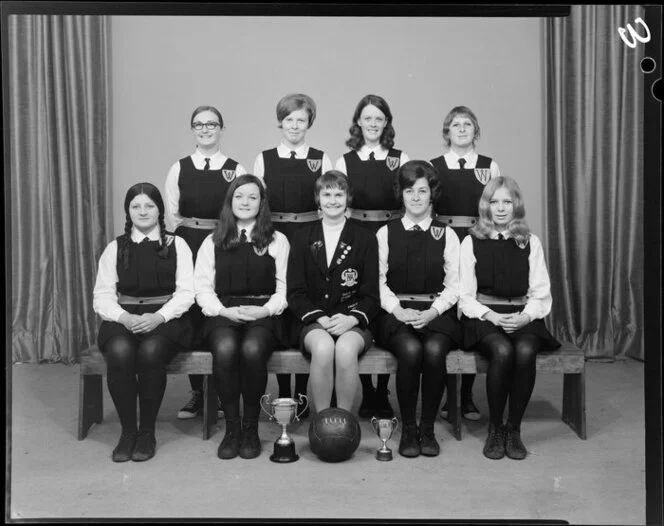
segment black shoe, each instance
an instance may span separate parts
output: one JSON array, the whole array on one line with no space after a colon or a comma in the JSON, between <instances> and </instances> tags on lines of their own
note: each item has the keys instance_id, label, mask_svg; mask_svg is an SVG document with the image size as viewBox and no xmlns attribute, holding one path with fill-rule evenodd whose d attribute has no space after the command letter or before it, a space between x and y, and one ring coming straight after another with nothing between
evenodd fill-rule
<instances>
[{"instance_id":1,"label":"black shoe","mask_svg":"<svg viewBox=\"0 0 664 526\"><path fill-rule=\"evenodd\" d=\"M390 391L386 389L383 391L376 391L374 400L375 406L375 413L378 418L383 419L390 419L394 417L394 412L390 404L388 396L390 393Z\"/></svg>"},{"instance_id":2,"label":"black shoe","mask_svg":"<svg viewBox=\"0 0 664 526\"><path fill-rule=\"evenodd\" d=\"M467 399L469 400L462 401L461 410L463 418L468 420L475 421L479 421L481 416L479 410L473 402L472 398Z\"/></svg>"},{"instance_id":3,"label":"black shoe","mask_svg":"<svg viewBox=\"0 0 664 526\"><path fill-rule=\"evenodd\" d=\"M242 426L241 438L239 448L239 454L241 458L248 459L252 459L258 457L261 452L261 444L258 432L258 422L245 422Z\"/></svg>"},{"instance_id":4,"label":"black shoe","mask_svg":"<svg viewBox=\"0 0 664 526\"><path fill-rule=\"evenodd\" d=\"M147 461L155 455L156 443L155 435L153 431L139 431L137 437L132 456L132 460L138 462Z\"/></svg>"},{"instance_id":5,"label":"black shoe","mask_svg":"<svg viewBox=\"0 0 664 526\"><path fill-rule=\"evenodd\" d=\"M133 430L133 432L122 433L118 443L112 454L112 462L125 462L131 460L136 440L137 432Z\"/></svg>"},{"instance_id":6,"label":"black shoe","mask_svg":"<svg viewBox=\"0 0 664 526\"><path fill-rule=\"evenodd\" d=\"M301 403L299 398L300 394L299 393L295 396L295 400L298 400L297 414L300 420L308 418L310 415L310 411L308 403L303 401ZM305 403L306 405L307 403L306 408L305 407Z\"/></svg>"},{"instance_id":7,"label":"black shoe","mask_svg":"<svg viewBox=\"0 0 664 526\"><path fill-rule=\"evenodd\" d=\"M483 451L485 457L495 460L503 458L505 455L505 435L503 425L498 428L489 423L488 434Z\"/></svg>"},{"instance_id":8,"label":"black shoe","mask_svg":"<svg viewBox=\"0 0 664 526\"><path fill-rule=\"evenodd\" d=\"M512 459L519 460L525 459L527 455L527 450L520 437L520 430L513 427L508 423L505 430L506 435L505 444L505 452L508 457Z\"/></svg>"},{"instance_id":9,"label":"black shoe","mask_svg":"<svg viewBox=\"0 0 664 526\"><path fill-rule=\"evenodd\" d=\"M191 391L192 396L185 406L181 408L177 415L178 419L189 419L194 418L202 411L203 407L203 396L201 391L193 390L195 391Z\"/></svg>"},{"instance_id":10,"label":"black shoe","mask_svg":"<svg viewBox=\"0 0 664 526\"><path fill-rule=\"evenodd\" d=\"M368 418L373 416L376 414L375 399L375 391L372 389L363 389L362 393L362 400L359 409L358 413L359 417L364 418Z\"/></svg>"},{"instance_id":11,"label":"black shoe","mask_svg":"<svg viewBox=\"0 0 664 526\"><path fill-rule=\"evenodd\" d=\"M434 424L420 424L419 431L419 437L421 454L425 456L437 456L440 452L440 446L434 435Z\"/></svg>"},{"instance_id":12,"label":"black shoe","mask_svg":"<svg viewBox=\"0 0 664 526\"><path fill-rule=\"evenodd\" d=\"M239 453L240 442L241 438L241 426L239 421L230 422L226 419L226 429L224 437L218 448L218 457L221 459L231 459L237 457Z\"/></svg>"},{"instance_id":13,"label":"black shoe","mask_svg":"<svg viewBox=\"0 0 664 526\"><path fill-rule=\"evenodd\" d=\"M421 452L420 445L418 438L417 424L408 424L403 426L399 447L399 453L403 456L413 458L419 456Z\"/></svg>"}]
</instances>

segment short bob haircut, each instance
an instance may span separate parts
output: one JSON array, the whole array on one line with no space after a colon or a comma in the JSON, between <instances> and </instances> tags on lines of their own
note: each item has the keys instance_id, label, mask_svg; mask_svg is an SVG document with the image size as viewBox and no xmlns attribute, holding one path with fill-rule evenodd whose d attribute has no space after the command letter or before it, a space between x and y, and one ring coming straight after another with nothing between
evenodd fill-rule
<instances>
[{"instance_id":1,"label":"short bob haircut","mask_svg":"<svg viewBox=\"0 0 664 526\"><path fill-rule=\"evenodd\" d=\"M259 249L266 248L274 238L274 229L271 219L271 215L265 188L260 178L251 174L244 174L235 178L229 187L225 196L223 206L219 216L220 220L213 234L213 243L224 251L236 248L239 244L239 236L235 216L232 209L232 202L235 191L243 185L254 183L259 188L260 203L255 225L252 232L252 243Z\"/></svg>"},{"instance_id":2,"label":"short bob haircut","mask_svg":"<svg viewBox=\"0 0 664 526\"><path fill-rule=\"evenodd\" d=\"M313 99L305 94L298 93L286 95L278 103L276 109L276 114L278 122L278 127L282 128L282 121L290 114L295 111L304 109L307 113L309 118L308 123L308 127L311 127L316 117L316 105Z\"/></svg>"},{"instance_id":3,"label":"short bob haircut","mask_svg":"<svg viewBox=\"0 0 664 526\"><path fill-rule=\"evenodd\" d=\"M314 197L316 205L320 208L320 192L324 189L339 189L345 192L347 196L347 207L349 207L352 201L352 189L349 180L343 172L336 170L329 170L317 178L315 182Z\"/></svg>"},{"instance_id":4,"label":"short bob haircut","mask_svg":"<svg viewBox=\"0 0 664 526\"><path fill-rule=\"evenodd\" d=\"M369 105L375 106L385 115L386 121L386 125L380 137L380 144L386 149L391 149L394 145L395 131L392 124L393 118L391 111L388 104L385 99L377 95L370 94L363 97L358 104L353 115L351 127L349 129L350 137L345 144L353 150L359 150L365 143L361 129L357 123L364 108Z\"/></svg>"},{"instance_id":5,"label":"short bob haircut","mask_svg":"<svg viewBox=\"0 0 664 526\"><path fill-rule=\"evenodd\" d=\"M158 223L160 230L160 243L161 247L158 253L160 257L164 258L168 257L169 245L166 235L167 234L164 220L165 208L161 194L158 188L150 182L144 182L135 184L129 188L126 194L124 202L124 209L126 217L124 235L120 237L118 249L119 253L119 258L123 263L126 270L129 266L129 255L128 246L131 241L131 235L133 223L130 216L129 209L130 205L134 198L140 195L145 195L154 202L158 209Z\"/></svg>"},{"instance_id":6,"label":"short bob haircut","mask_svg":"<svg viewBox=\"0 0 664 526\"><path fill-rule=\"evenodd\" d=\"M520 188L514 179L504 176L500 176L492 179L487 183L480 198L478 206L479 222L468 230L470 234L479 239L486 239L495 230L490 208L490 202L498 188L506 188L511 196L513 203L513 218L508 225L508 230L510 234L519 245L525 245L528 241L530 234L530 229L525 220L525 207Z\"/></svg>"},{"instance_id":7,"label":"short bob haircut","mask_svg":"<svg viewBox=\"0 0 664 526\"><path fill-rule=\"evenodd\" d=\"M218 118L220 126L220 130L224 128L224 124L222 116L218 109L212 106L198 106L193 112L191 116L190 123L190 127L194 128L193 127L194 121L197 115L205 111L209 111L215 114Z\"/></svg>"},{"instance_id":8,"label":"short bob haircut","mask_svg":"<svg viewBox=\"0 0 664 526\"><path fill-rule=\"evenodd\" d=\"M443 124L443 130L442 132L444 141L448 147L451 146L451 141L449 135L450 126L454 118L458 116L464 116L470 119L473 124L474 128L473 146L475 146L476 141L480 138L480 126L477 117L471 109L465 106L457 106L451 109L445 118Z\"/></svg>"},{"instance_id":9,"label":"short bob haircut","mask_svg":"<svg viewBox=\"0 0 664 526\"><path fill-rule=\"evenodd\" d=\"M422 178L426 178L428 184L431 192L431 203L434 203L440 195L441 189L436 169L428 162L421 160L411 160L400 166L394 181L394 188L395 196L398 202L403 206L403 191L413 186L418 179Z\"/></svg>"}]
</instances>

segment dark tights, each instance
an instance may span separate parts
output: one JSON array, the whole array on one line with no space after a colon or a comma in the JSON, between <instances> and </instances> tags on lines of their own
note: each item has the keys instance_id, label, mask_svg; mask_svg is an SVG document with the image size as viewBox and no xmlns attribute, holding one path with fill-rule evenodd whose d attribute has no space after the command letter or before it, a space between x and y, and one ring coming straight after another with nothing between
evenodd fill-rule
<instances>
[{"instance_id":1,"label":"dark tights","mask_svg":"<svg viewBox=\"0 0 664 526\"><path fill-rule=\"evenodd\" d=\"M489 360L486 382L486 386L491 424L497 427L503 425L503 414L509 396L509 413L507 422L515 428L519 429L526 408L534 387L536 375L536 355L541 345L541 341L538 336L531 334L520 335L513 341L504 334L500 333L493 333L484 337L477 345L479 352Z\"/></svg>"},{"instance_id":2,"label":"dark tights","mask_svg":"<svg viewBox=\"0 0 664 526\"><path fill-rule=\"evenodd\" d=\"M164 336L154 335L140 341L136 338L120 335L112 338L107 342L103 350L107 363L107 385L120 419L123 433L136 431L137 422L136 407L136 398L138 395L140 410L140 430L150 431L154 432L156 419L164 394L167 380L166 367L178 351L176 346Z\"/></svg>"},{"instance_id":3,"label":"dark tights","mask_svg":"<svg viewBox=\"0 0 664 526\"><path fill-rule=\"evenodd\" d=\"M207 339L213 358L213 373L215 384L227 421L240 421L240 395L242 395L244 407L244 422L258 422L260 410L260 398L264 394L267 383L267 362L274 346L272 332L263 327L257 326L246 329L242 327L222 327L213 330Z\"/></svg>"},{"instance_id":4,"label":"dark tights","mask_svg":"<svg viewBox=\"0 0 664 526\"><path fill-rule=\"evenodd\" d=\"M422 378L422 396L421 423L434 424L437 410L443 395L446 382L446 356L452 350L458 347L449 337L441 333L428 333L423 336L417 335L409 330L402 330L393 336L388 343L387 348L398 358L398 369L396 377L396 384L397 396L404 425L416 423L416 408L420 387L420 374Z\"/></svg>"},{"instance_id":5,"label":"dark tights","mask_svg":"<svg viewBox=\"0 0 664 526\"><path fill-rule=\"evenodd\" d=\"M377 385L376 390L379 392L386 392L390 376L389 374L378 374L377 377ZM360 374L360 379L363 390L373 390L372 375L368 374Z\"/></svg>"}]
</instances>

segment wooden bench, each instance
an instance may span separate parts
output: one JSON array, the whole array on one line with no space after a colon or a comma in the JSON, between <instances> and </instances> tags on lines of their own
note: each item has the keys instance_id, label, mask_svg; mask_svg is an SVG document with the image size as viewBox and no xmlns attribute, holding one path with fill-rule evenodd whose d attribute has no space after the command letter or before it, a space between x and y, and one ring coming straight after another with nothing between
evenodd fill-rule
<instances>
[{"instance_id":1,"label":"wooden bench","mask_svg":"<svg viewBox=\"0 0 664 526\"><path fill-rule=\"evenodd\" d=\"M538 372L563 374L563 387L562 420L574 430L581 439L586 440L585 378L585 359L583 351L570 344L563 344L562 348L552 352L541 352L537 354L536 368ZM479 353L459 351L449 352L447 359L448 385L448 398L449 420L452 425L454 434L457 440L461 440L461 421L460 394L461 374L486 374L488 363Z\"/></svg>"},{"instance_id":2,"label":"wooden bench","mask_svg":"<svg viewBox=\"0 0 664 526\"><path fill-rule=\"evenodd\" d=\"M79 414L78 425L78 440L85 439L92 424L103 422L103 377L106 373L106 360L95 345L81 352L80 359ZM216 423L217 415L217 397L212 376L212 355L204 350L177 354L167 368L167 374L204 374L203 394L205 401L203 411L203 440L210 438L210 431ZM309 373L309 361L297 350L291 349L273 352L268 362L268 373ZM389 352L376 348L370 348L359 360L359 373L366 374L396 373L397 368L396 358Z\"/></svg>"},{"instance_id":3,"label":"wooden bench","mask_svg":"<svg viewBox=\"0 0 664 526\"><path fill-rule=\"evenodd\" d=\"M572 428L582 440L586 438L585 393L585 361L583 352L572 345L567 344L557 351L539 353L537 359L537 371L564 374L562 420ZM106 362L97 347L93 346L83 351L80 356L80 375L78 439L83 441L93 423L101 423L103 419L103 388L102 379L106 372ZM217 418L217 397L212 376L212 355L204 350L177 354L167 368L167 374L204 374L203 440L207 440ZM460 394L461 374L485 374L488 363L480 354L458 350L450 352L447 358L448 383L447 388L449 418L456 439L461 441L461 425ZM359 374L374 374L397 373L397 360L390 352L372 346L359 360ZM268 363L268 373L308 373L310 363L297 349L273 352Z\"/></svg>"}]
</instances>

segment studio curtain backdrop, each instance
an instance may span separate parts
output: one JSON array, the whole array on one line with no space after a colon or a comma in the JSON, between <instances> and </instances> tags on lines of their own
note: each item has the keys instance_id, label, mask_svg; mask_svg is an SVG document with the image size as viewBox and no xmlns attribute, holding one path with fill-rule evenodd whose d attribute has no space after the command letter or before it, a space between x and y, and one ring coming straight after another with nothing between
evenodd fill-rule
<instances>
[{"instance_id":1,"label":"studio curtain backdrop","mask_svg":"<svg viewBox=\"0 0 664 526\"><path fill-rule=\"evenodd\" d=\"M111 230L108 210L109 192L108 63L108 21L101 16L10 15L8 19L9 78L8 83L10 175L6 186L10 186L12 325L12 353L14 362L75 362L80 349L94 343L97 324L91 301L97 261L107 241L106 233Z\"/></svg>"},{"instance_id":2,"label":"studio curtain backdrop","mask_svg":"<svg viewBox=\"0 0 664 526\"><path fill-rule=\"evenodd\" d=\"M547 154L545 232L554 303L550 322L556 338L572 342L584 349L588 357L631 357L643 359L643 252L643 76L640 67L644 46L628 47L619 36L618 28L630 24L641 36L646 32L635 20L639 17L645 19L645 8L638 6L572 6L570 17L545 20L546 92L546 148Z\"/></svg>"}]
</instances>

